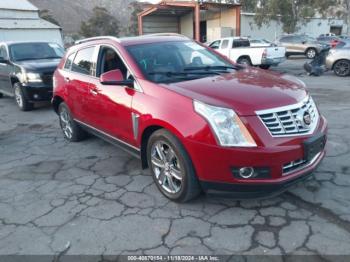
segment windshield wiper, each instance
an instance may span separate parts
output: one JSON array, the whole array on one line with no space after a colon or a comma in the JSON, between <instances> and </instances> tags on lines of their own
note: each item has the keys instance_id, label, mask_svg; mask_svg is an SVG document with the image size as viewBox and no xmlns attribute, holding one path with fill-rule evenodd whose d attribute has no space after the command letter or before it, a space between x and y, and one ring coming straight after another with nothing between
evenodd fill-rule
<instances>
[{"instance_id":1,"label":"windshield wiper","mask_svg":"<svg viewBox=\"0 0 350 262\"><path fill-rule=\"evenodd\" d=\"M214 70L222 70L233 69L238 70L242 68L238 66L200 66L198 67L187 67L183 69L186 71L192 71L203 70L207 71Z\"/></svg>"},{"instance_id":2,"label":"windshield wiper","mask_svg":"<svg viewBox=\"0 0 350 262\"><path fill-rule=\"evenodd\" d=\"M40 59L54 59L55 58L60 59L63 57L55 56L51 56L47 57L39 58Z\"/></svg>"}]
</instances>

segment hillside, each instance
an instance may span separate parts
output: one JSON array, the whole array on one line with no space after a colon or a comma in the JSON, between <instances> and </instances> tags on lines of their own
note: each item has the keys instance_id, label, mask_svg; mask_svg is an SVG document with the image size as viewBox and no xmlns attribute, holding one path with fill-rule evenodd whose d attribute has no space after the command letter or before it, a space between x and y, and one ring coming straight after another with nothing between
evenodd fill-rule
<instances>
[{"instance_id":1,"label":"hillside","mask_svg":"<svg viewBox=\"0 0 350 262\"><path fill-rule=\"evenodd\" d=\"M46 9L50 10L53 16L60 24L65 34L74 34L79 32L81 22L87 20L92 14L92 9L96 6L101 6L106 8L113 15L115 15L120 22L121 26L123 25L127 25L132 11L132 8L128 5L136 0L73 0L75 1L67 0L29 0L40 9Z\"/></svg>"}]
</instances>

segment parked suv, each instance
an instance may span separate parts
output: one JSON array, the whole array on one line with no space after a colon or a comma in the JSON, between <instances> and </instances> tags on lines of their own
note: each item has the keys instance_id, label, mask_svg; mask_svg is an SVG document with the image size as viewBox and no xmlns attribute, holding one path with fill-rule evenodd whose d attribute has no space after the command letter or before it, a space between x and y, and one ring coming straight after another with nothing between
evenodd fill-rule
<instances>
[{"instance_id":1,"label":"parked suv","mask_svg":"<svg viewBox=\"0 0 350 262\"><path fill-rule=\"evenodd\" d=\"M41 101L50 101L52 97L52 77L55 70L64 53L63 47L55 43L39 42L8 42L6 43L0 43L0 98L3 94L14 97L19 108L23 111L27 111L33 109L34 103Z\"/></svg>"},{"instance_id":2,"label":"parked suv","mask_svg":"<svg viewBox=\"0 0 350 262\"><path fill-rule=\"evenodd\" d=\"M207 192L224 192L241 197L269 195L281 192L291 185L308 177L324 157L327 126L325 118L321 115L303 83L294 77L272 73L253 68L237 65L211 49L180 35L169 34L117 39L112 37L101 37L82 40L69 49L55 72L53 106L59 117L60 125L66 139L73 142L83 140L88 132L94 134L140 158L143 168L150 167L155 183L161 192L171 200L183 202L196 197L202 189Z\"/></svg>"},{"instance_id":3,"label":"parked suv","mask_svg":"<svg viewBox=\"0 0 350 262\"><path fill-rule=\"evenodd\" d=\"M286 56L288 57L292 55L305 55L307 58L312 59L324 48L328 45L324 44L323 44L319 42L315 39L306 35L285 35L287 36L282 36L278 41L280 45L286 47Z\"/></svg>"}]
</instances>

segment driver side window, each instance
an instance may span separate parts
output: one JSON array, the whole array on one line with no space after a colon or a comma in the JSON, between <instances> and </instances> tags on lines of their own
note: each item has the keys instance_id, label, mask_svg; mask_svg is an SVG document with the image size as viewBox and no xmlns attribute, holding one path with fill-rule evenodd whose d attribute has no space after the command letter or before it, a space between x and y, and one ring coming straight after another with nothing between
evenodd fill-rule
<instances>
[{"instance_id":1,"label":"driver side window","mask_svg":"<svg viewBox=\"0 0 350 262\"><path fill-rule=\"evenodd\" d=\"M214 42L210 44L210 47L213 49L219 49L221 41L219 40L215 41Z\"/></svg>"},{"instance_id":2,"label":"driver side window","mask_svg":"<svg viewBox=\"0 0 350 262\"><path fill-rule=\"evenodd\" d=\"M126 80L129 76L127 68L122 60L113 48L105 46L101 48L99 54L98 60L98 64L97 68L98 68L97 72L97 76L98 78L101 74L114 70L119 69Z\"/></svg>"}]
</instances>

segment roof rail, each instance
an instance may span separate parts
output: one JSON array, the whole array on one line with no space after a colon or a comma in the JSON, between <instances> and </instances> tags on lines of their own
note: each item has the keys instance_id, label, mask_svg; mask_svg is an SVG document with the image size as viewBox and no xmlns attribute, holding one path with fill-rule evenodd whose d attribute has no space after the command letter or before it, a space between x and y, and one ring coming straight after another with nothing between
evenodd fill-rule
<instances>
[{"instance_id":1,"label":"roof rail","mask_svg":"<svg viewBox=\"0 0 350 262\"><path fill-rule=\"evenodd\" d=\"M101 40L114 40L118 42L120 42L118 38L117 37L109 36L97 36L99 37L95 37L87 38L75 41L76 46L78 44L80 44L85 43L90 41Z\"/></svg>"},{"instance_id":2,"label":"roof rail","mask_svg":"<svg viewBox=\"0 0 350 262\"><path fill-rule=\"evenodd\" d=\"M153 34L148 34L142 35L143 37L154 36L176 36L185 38L189 38L186 36L181 34L175 33L155 33Z\"/></svg>"}]
</instances>

